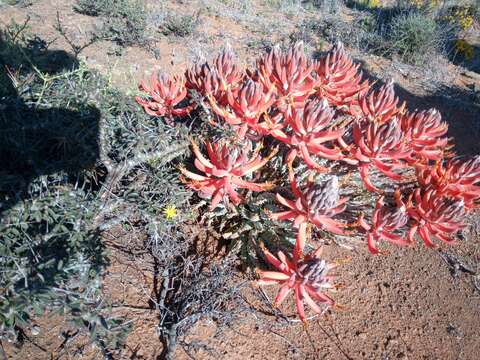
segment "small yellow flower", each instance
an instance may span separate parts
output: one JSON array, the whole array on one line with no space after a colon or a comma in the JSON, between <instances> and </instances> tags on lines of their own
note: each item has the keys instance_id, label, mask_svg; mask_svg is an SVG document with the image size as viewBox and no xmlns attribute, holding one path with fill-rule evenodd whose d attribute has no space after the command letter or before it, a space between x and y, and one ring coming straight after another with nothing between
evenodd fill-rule
<instances>
[{"instance_id":1,"label":"small yellow flower","mask_svg":"<svg viewBox=\"0 0 480 360\"><path fill-rule=\"evenodd\" d=\"M176 217L177 215L177 210L175 206L171 204L166 207L163 212L165 217L165 218L170 220Z\"/></svg>"},{"instance_id":2,"label":"small yellow flower","mask_svg":"<svg viewBox=\"0 0 480 360\"><path fill-rule=\"evenodd\" d=\"M467 30L472 27L474 23L474 19L472 15L472 10L469 8L463 7L455 9L450 15L444 17L445 19L446 20L452 24L458 24L462 30Z\"/></svg>"}]
</instances>

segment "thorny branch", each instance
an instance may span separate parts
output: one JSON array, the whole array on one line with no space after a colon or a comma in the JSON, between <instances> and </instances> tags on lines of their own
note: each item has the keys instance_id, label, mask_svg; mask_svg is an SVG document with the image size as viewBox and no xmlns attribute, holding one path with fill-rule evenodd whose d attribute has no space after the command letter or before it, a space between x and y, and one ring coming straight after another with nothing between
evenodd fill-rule
<instances>
[{"instance_id":1,"label":"thorny branch","mask_svg":"<svg viewBox=\"0 0 480 360\"><path fill-rule=\"evenodd\" d=\"M61 22L59 13L57 10L56 17L56 21L54 25L54 27L70 46L74 54L75 59L77 59L79 54L86 48L90 46L100 39L94 34L86 43L85 43L81 45L77 45L74 41L71 40L67 34L66 30Z\"/></svg>"}]
</instances>

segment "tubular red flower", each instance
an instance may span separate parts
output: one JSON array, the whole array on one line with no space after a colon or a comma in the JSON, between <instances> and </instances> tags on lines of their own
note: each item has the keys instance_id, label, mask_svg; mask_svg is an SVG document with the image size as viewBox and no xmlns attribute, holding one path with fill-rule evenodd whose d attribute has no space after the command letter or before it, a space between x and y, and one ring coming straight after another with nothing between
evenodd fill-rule
<instances>
[{"instance_id":1,"label":"tubular red flower","mask_svg":"<svg viewBox=\"0 0 480 360\"><path fill-rule=\"evenodd\" d=\"M260 117L268 110L275 100L272 95L272 91L265 93L263 85L250 79L234 90L228 89L226 97L230 111L220 105L214 97L209 96L210 104L215 113L223 118L226 122L234 127L240 139L244 138L248 130L251 130L258 134L262 135L266 134L268 130L259 123Z\"/></svg>"},{"instance_id":2,"label":"tubular red flower","mask_svg":"<svg viewBox=\"0 0 480 360\"><path fill-rule=\"evenodd\" d=\"M152 73L152 75L149 83L143 82L139 85L139 90L146 92L150 99L144 99L140 97L136 97L136 101L143 107L146 113L153 116L164 116L170 119L175 116L185 116L192 110L192 106L182 107L178 108L177 105L186 98L187 92L185 85L185 78L182 76L174 76L171 78L167 75L163 73Z\"/></svg>"},{"instance_id":3,"label":"tubular red flower","mask_svg":"<svg viewBox=\"0 0 480 360\"><path fill-rule=\"evenodd\" d=\"M208 63L205 63L201 65L197 64L192 67L185 72L186 86L189 90L193 90L197 91L200 95L205 96L210 95L216 98L222 98L222 91L221 82L217 72L215 68L212 69Z\"/></svg>"},{"instance_id":4,"label":"tubular red flower","mask_svg":"<svg viewBox=\"0 0 480 360\"><path fill-rule=\"evenodd\" d=\"M291 131L291 135L279 130L270 133L276 138L288 144L292 149L288 157L290 162L294 160L296 156L300 156L310 168L320 170L324 169L312 158L312 154L331 160L338 160L343 158L343 154L339 148L334 148L323 145L326 143L340 138L344 134L344 129L338 129L334 130L330 129L334 115L333 109L329 108L327 101L315 99L307 102L303 108L293 109L290 115L286 115L285 124L290 125Z\"/></svg>"},{"instance_id":5,"label":"tubular red flower","mask_svg":"<svg viewBox=\"0 0 480 360\"><path fill-rule=\"evenodd\" d=\"M213 63L218 75L220 82L222 91L225 92L230 89L236 88L243 78L243 74L240 70L236 60L236 56L230 47L226 47L214 60Z\"/></svg>"},{"instance_id":6,"label":"tubular red flower","mask_svg":"<svg viewBox=\"0 0 480 360\"><path fill-rule=\"evenodd\" d=\"M465 207L462 200L457 200L444 196L433 189L423 191L419 187L413 194L414 205L408 207L408 213L415 222L409 233L409 241L413 243L416 232L419 233L426 246L431 247L436 247L432 240L432 236L446 243L453 243L454 239L450 236L464 227L463 220L465 213Z\"/></svg>"},{"instance_id":7,"label":"tubular red flower","mask_svg":"<svg viewBox=\"0 0 480 360\"><path fill-rule=\"evenodd\" d=\"M258 270L260 278L257 282L258 285L272 285L276 284L281 285L280 289L274 301L274 306L279 306L291 292L293 289L295 298L296 307L299 318L305 322L305 311L304 304L307 304L316 314L322 314L327 308L335 305L334 300L324 293L324 289L330 289L335 287L332 283L333 276L329 273L337 264L328 264L320 257L322 249L320 248L304 257L296 253L299 249L294 250L294 257L290 260L283 252L279 251L277 258L266 249L263 250L266 260L278 271L266 271Z\"/></svg>"},{"instance_id":8,"label":"tubular red flower","mask_svg":"<svg viewBox=\"0 0 480 360\"><path fill-rule=\"evenodd\" d=\"M351 57L346 54L343 44L339 41L327 54L315 63L315 69L317 76L317 81L315 87L317 96L321 98L325 98L331 106L335 106L339 107L357 105L359 94L368 88L368 81L362 82L362 73L358 71L359 64L355 65Z\"/></svg>"},{"instance_id":9,"label":"tubular red flower","mask_svg":"<svg viewBox=\"0 0 480 360\"><path fill-rule=\"evenodd\" d=\"M404 160L410 157L411 150L404 141L401 129L396 119L384 123L358 121L354 123L352 135L354 143L348 147L340 138L340 144L351 153L351 158L345 160L352 164L358 164L360 170L360 174L367 190L374 192L381 192L371 181L369 177L369 169L373 166L388 177L394 180L401 180L401 176L393 170L406 167L407 163Z\"/></svg>"},{"instance_id":10,"label":"tubular red flower","mask_svg":"<svg viewBox=\"0 0 480 360\"><path fill-rule=\"evenodd\" d=\"M182 168L180 170L184 176L190 179L188 183L189 187L195 190L203 197L208 198L213 198L209 209L213 209L222 201L226 204L229 200L236 205L242 202L243 198L238 194L237 190L242 188L257 192L265 191L273 186L269 183L253 183L242 179L242 177L256 171L265 165L276 152L274 149L270 155L263 159L259 156L260 146L255 150L252 157L248 159L251 148L250 143L240 149L234 146L206 143L209 160L204 156L196 144L192 142L193 151L196 157L194 164L197 169L204 173L204 175L199 175Z\"/></svg>"},{"instance_id":11,"label":"tubular red flower","mask_svg":"<svg viewBox=\"0 0 480 360\"><path fill-rule=\"evenodd\" d=\"M213 61L213 65L206 63L200 65L197 64L185 72L186 82L187 88L198 92L203 96L211 96L223 105L224 104L226 92L230 89L236 88L243 78L243 76L236 62L234 53L229 47L218 55Z\"/></svg>"},{"instance_id":12,"label":"tubular red flower","mask_svg":"<svg viewBox=\"0 0 480 360\"><path fill-rule=\"evenodd\" d=\"M393 81L390 81L377 90L373 90L365 93L360 99L360 108L364 119L373 122L384 123L393 119L395 115L402 113L405 107L405 103L398 107L399 100L395 95Z\"/></svg>"},{"instance_id":13,"label":"tubular red flower","mask_svg":"<svg viewBox=\"0 0 480 360\"><path fill-rule=\"evenodd\" d=\"M289 49L287 53L281 51L278 46L274 47L270 52L257 61L257 71L254 76L268 89L273 88L278 98L276 105L281 111L286 112L290 111L292 107L302 103L308 96L314 93L315 80L312 75L313 73L313 64L305 55L303 48L303 42L299 42Z\"/></svg>"},{"instance_id":14,"label":"tubular red flower","mask_svg":"<svg viewBox=\"0 0 480 360\"><path fill-rule=\"evenodd\" d=\"M445 136L449 127L446 122L442 122L440 113L434 109L431 110L411 113L403 115L400 122L402 130L408 145L412 150L412 156L410 160L411 163L415 162L426 163L430 160L438 161L442 159L448 140Z\"/></svg>"},{"instance_id":15,"label":"tubular red flower","mask_svg":"<svg viewBox=\"0 0 480 360\"><path fill-rule=\"evenodd\" d=\"M347 198L340 198L338 179L336 176L332 176L329 180L322 184L316 184L311 177L304 190L299 189L293 174L291 174L290 179L292 191L296 199L292 200L287 199L277 193L276 196L278 202L289 209L282 212L270 214L270 217L275 220L289 220L294 222L294 226L300 228L299 233L301 238L305 238L307 229L306 224L312 224L319 228L338 234L345 235L346 231L344 230L345 224L332 219L332 217L343 212L346 208L346 204Z\"/></svg>"},{"instance_id":16,"label":"tubular red flower","mask_svg":"<svg viewBox=\"0 0 480 360\"><path fill-rule=\"evenodd\" d=\"M417 167L417 178L420 184L424 187L431 187L441 194L463 201L466 208L471 209L477 207L477 202L480 197L480 155L469 159L455 158L450 160L445 163L441 162L437 162L433 167Z\"/></svg>"},{"instance_id":17,"label":"tubular red flower","mask_svg":"<svg viewBox=\"0 0 480 360\"><path fill-rule=\"evenodd\" d=\"M384 202L384 197L382 196L377 201L372 217L372 225L368 224L362 217L359 220L359 224L363 229L367 231L367 242L369 251L373 254L378 254L378 250L377 245L378 241L383 240L393 243L397 245L405 246L410 244L410 242L402 232L403 228L407 223L409 219L406 206L397 195L397 207L393 207L387 206Z\"/></svg>"}]
</instances>

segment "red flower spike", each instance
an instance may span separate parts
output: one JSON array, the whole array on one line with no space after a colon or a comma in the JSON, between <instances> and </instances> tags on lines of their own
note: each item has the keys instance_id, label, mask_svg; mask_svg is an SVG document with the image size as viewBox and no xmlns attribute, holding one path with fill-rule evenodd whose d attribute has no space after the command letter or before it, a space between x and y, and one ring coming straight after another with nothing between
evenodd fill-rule
<instances>
[{"instance_id":1,"label":"red flower spike","mask_svg":"<svg viewBox=\"0 0 480 360\"><path fill-rule=\"evenodd\" d=\"M362 82L362 73L358 71L359 65L355 65L351 57L346 54L343 44L339 41L329 52L325 57L323 57L315 63L315 69L318 80L315 87L317 96L321 98L326 98L331 106L340 107L346 105L350 106L358 103L358 97L361 92L367 89L369 85L367 81Z\"/></svg>"},{"instance_id":2,"label":"red flower spike","mask_svg":"<svg viewBox=\"0 0 480 360\"><path fill-rule=\"evenodd\" d=\"M243 188L256 192L266 191L271 188L273 184L267 183L254 183L243 180L242 177L260 169L275 155L276 149L270 155L263 159L259 156L260 146L255 150L252 157L248 159L251 148L251 143L241 149L225 144L222 145L206 142L206 146L209 159L206 158L200 151L197 145L192 140L192 147L196 158L194 163L196 168L206 175L200 175L191 172L183 168L180 169L183 175L191 180L188 184L190 188L198 192L203 198L213 198L209 209L213 209L223 200L225 204L230 200L236 205L242 202L243 198L236 191Z\"/></svg>"},{"instance_id":3,"label":"red flower spike","mask_svg":"<svg viewBox=\"0 0 480 360\"><path fill-rule=\"evenodd\" d=\"M413 243L417 230L426 246L431 247L436 247L431 238L434 237L446 243L452 243L455 241L450 236L464 227L463 220L465 213L465 207L462 200L457 200L443 196L439 193L432 189L428 190L422 194L422 190L418 187L413 194L414 204L407 210L409 215L415 222L409 233L409 241Z\"/></svg>"},{"instance_id":4,"label":"red flower spike","mask_svg":"<svg viewBox=\"0 0 480 360\"><path fill-rule=\"evenodd\" d=\"M337 266L336 264L329 264L321 259L321 247L314 252L304 257L294 256L291 261L283 252L279 251L277 258L266 249L262 249L268 262L275 267L277 271L266 271L258 270L260 278L257 282L258 285L273 285L277 284L281 285L280 289L274 301L274 306L277 307L285 300L292 290L294 291L295 300L297 312L301 321L305 322L305 313L304 304L306 304L316 313L321 315L327 308L335 305L334 300L324 293L324 289L330 289L336 287L331 283L334 277L328 272Z\"/></svg>"},{"instance_id":5,"label":"red flower spike","mask_svg":"<svg viewBox=\"0 0 480 360\"><path fill-rule=\"evenodd\" d=\"M228 123L235 127L240 139L244 138L248 130L252 130L263 135L267 133L265 129L259 124L259 120L263 113L265 113L275 100L272 95L272 91L265 93L264 86L249 79L235 90L228 89L227 94L227 102L233 112L229 111L218 104L215 98L208 96L212 109Z\"/></svg>"},{"instance_id":6,"label":"red flower spike","mask_svg":"<svg viewBox=\"0 0 480 360\"><path fill-rule=\"evenodd\" d=\"M257 71L254 77L258 79L267 89L274 88L275 93L278 97L277 106L282 112L288 112L291 108L299 105L313 93L316 80L312 77L313 68L313 64L305 55L303 48L303 42L299 42L289 49L287 53L282 52L278 46L274 47L270 52L257 61Z\"/></svg>"},{"instance_id":7,"label":"red flower spike","mask_svg":"<svg viewBox=\"0 0 480 360\"><path fill-rule=\"evenodd\" d=\"M196 91L203 96L211 95L212 96L220 99L222 96L222 90L221 81L215 68L211 69L210 65L207 62L201 65L197 64L192 67L185 72L186 83L186 87L191 90L195 90Z\"/></svg>"},{"instance_id":8,"label":"red flower spike","mask_svg":"<svg viewBox=\"0 0 480 360\"><path fill-rule=\"evenodd\" d=\"M319 156L331 160L338 160L344 157L340 149L328 147L322 144L326 142L338 139L343 135L345 129L331 130L327 130L331 125L334 115L334 111L328 107L327 101L315 99L308 101L303 109L293 109L290 115L286 115L285 123L289 124L292 130L292 134L288 135L280 130L270 133L275 137L291 146L292 149L288 157L289 162L293 161L296 156L300 156L311 169L324 170L325 169L315 162L311 155Z\"/></svg>"},{"instance_id":9,"label":"red flower spike","mask_svg":"<svg viewBox=\"0 0 480 360\"><path fill-rule=\"evenodd\" d=\"M401 228L405 226L409 219L406 206L398 197L397 200L397 208L392 208L385 205L383 196L377 200L372 219L372 225L367 224L362 216L359 220L359 224L363 229L367 231L367 242L369 251L373 254L378 254L379 252L377 244L381 239L398 245L405 246L410 244L410 241L404 239L404 236L394 233L401 230Z\"/></svg>"},{"instance_id":10,"label":"red flower spike","mask_svg":"<svg viewBox=\"0 0 480 360\"><path fill-rule=\"evenodd\" d=\"M259 123L258 128L258 132L263 135L270 135L282 141L286 142L287 138L285 134L282 130L286 125L284 121L283 113L278 113L274 116L270 116L266 111L263 115L263 122Z\"/></svg>"},{"instance_id":11,"label":"red flower spike","mask_svg":"<svg viewBox=\"0 0 480 360\"><path fill-rule=\"evenodd\" d=\"M443 159L444 152L448 139L443 136L447 133L448 125L446 122L442 122L440 113L435 109L407 114L401 117L401 127L409 146L413 150L411 163L418 161L426 163L430 160L437 161Z\"/></svg>"},{"instance_id":12,"label":"red flower spike","mask_svg":"<svg viewBox=\"0 0 480 360\"><path fill-rule=\"evenodd\" d=\"M231 48L227 46L213 61L214 67L216 70L221 87L221 91L225 92L230 89L234 88L240 83L243 78L243 75L238 66L235 55Z\"/></svg>"},{"instance_id":13,"label":"red flower spike","mask_svg":"<svg viewBox=\"0 0 480 360\"><path fill-rule=\"evenodd\" d=\"M347 232L342 228L346 225L331 218L344 211L346 207L345 203L349 198L340 198L339 193L339 188L338 179L335 175L323 184L315 184L311 178L310 178L304 191L301 192L292 173L290 176L291 187L296 200L289 200L277 193L276 196L278 202L289 209L282 212L269 214L272 220L289 220L294 222L294 226L299 228L299 239L306 239L307 224L312 224L319 228L344 236Z\"/></svg>"},{"instance_id":14,"label":"red flower spike","mask_svg":"<svg viewBox=\"0 0 480 360\"><path fill-rule=\"evenodd\" d=\"M344 159L347 163L359 165L361 177L367 190L380 193L381 192L378 188L374 186L369 177L369 170L372 165L388 177L394 180L401 180L401 176L393 171L407 166L403 160L409 158L411 151L403 140L403 135L396 119L383 124L376 122L363 122L357 121L353 126L353 135L354 145L348 146L339 138L340 144L351 153L352 158Z\"/></svg>"},{"instance_id":15,"label":"red flower spike","mask_svg":"<svg viewBox=\"0 0 480 360\"><path fill-rule=\"evenodd\" d=\"M223 104L225 99L224 97L228 89L235 88L239 82L243 79L243 75L240 71L235 59L235 55L231 49L227 48L216 57L213 61L213 65L206 63L201 65L197 64L190 69L186 71L185 76L187 81L186 84L187 88L197 91L204 96L209 95L215 98Z\"/></svg>"},{"instance_id":16,"label":"red flower spike","mask_svg":"<svg viewBox=\"0 0 480 360\"><path fill-rule=\"evenodd\" d=\"M185 71L186 85L187 89L191 89L196 91L204 95L204 82L207 76L211 71L210 67L207 62L201 65L197 63L190 68Z\"/></svg>"},{"instance_id":17,"label":"red flower spike","mask_svg":"<svg viewBox=\"0 0 480 360\"><path fill-rule=\"evenodd\" d=\"M472 209L477 207L476 203L480 197L480 155L466 160L460 158L450 159L446 164L439 162L432 167L424 168L417 168L417 178L420 184L425 187L431 186L440 193L463 201L467 209Z\"/></svg>"},{"instance_id":18,"label":"red flower spike","mask_svg":"<svg viewBox=\"0 0 480 360\"><path fill-rule=\"evenodd\" d=\"M405 107L405 103L398 107L399 100L395 95L393 81L391 80L376 91L374 90L364 94L359 100L361 112L366 120L373 122L384 123L392 120L395 115L402 113Z\"/></svg>"},{"instance_id":19,"label":"red flower spike","mask_svg":"<svg viewBox=\"0 0 480 360\"><path fill-rule=\"evenodd\" d=\"M182 76L174 76L171 78L167 75L163 73L152 73L152 75L149 83L142 82L138 88L148 94L150 99L144 99L140 97L135 98L138 104L142 106L147 114L154 116L164 116L170 119L175 116L185 116L192 110L191 106L180 108L175 107L183 100L184 100L187 94L187 90L185 86L185 78Z\"/></svg>"}]
</instances>

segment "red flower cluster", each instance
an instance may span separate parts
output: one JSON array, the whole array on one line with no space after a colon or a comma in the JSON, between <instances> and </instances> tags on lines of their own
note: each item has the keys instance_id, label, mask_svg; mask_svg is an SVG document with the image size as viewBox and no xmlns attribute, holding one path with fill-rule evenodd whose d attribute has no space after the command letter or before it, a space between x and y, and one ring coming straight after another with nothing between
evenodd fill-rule
<instances>
[{"instance_id":1,"label":"red flower cluster","mask_svg":"<svg viewBox=\"0 0 480 360\"><path fill-rule=\"evenodd\" d=\"M259 154L260 146L255 150L251 159L248 158L251 151L251 143L241 149L233 146L206 143L209 160L202 154L196 144L192 142L193 151L196 157L194 164L197 169L206 175L199 175L189 171L184 168L180 168L181 173L192 181L187 184L203 197L212 198L210 209L214 209L222 200L226 203L230 200L235 204L239 204L243 200L236 190L240 188L245 188L257 192L265 191L271 188L273 184L265 183L255 183L244 180L243 177L262 168L276 152L276 149L267 157L263 159Z\"/></svg>"},{"instance_id":2,"label":"red flower cluster","mask_svg":"<svg viewBox=\"0 0 480 360\"><path fill-rule=\"evenodd\" d=\"M146 113L153 116L162 116L171 121L176 116L186 116L193 108L191 105L183 107L177 106L187 97L187 90L185 84L185 78L182 76L175 76L171 78L167 75L163 73L153 73L149 83L142 82L139 89L149 94L149 99L144 99L140 97L136 97L136 101L143 107Z\"/></svg>"},{"instance_id":3,"label":"red flower cluster","mask_svg":"<svg viewBox=\"0 0 480 360\"><path fill-rule=\"evenodd\" d=\"M353 234L339 217L347 209L348 199L340 196L339 180L335 175L322 182L315 182L312 174L304 186L299 186L293 171L293 161L302 161L314 172L328 172L332 167L323 166L330 161L350 172L357 168L366 190L381 194L370 216L361 216L356 223L365 236L369 251L377 254L379 242L385 241L399 245L412 245L417 233L427 246L434 246L433 238L451 244L455 232L463 228L465 213L475 208L480 197L480 157L465 160L458 158L445 160L449 146L446 136L448 127L436 110L408 112L395 94L393 81L377 88L363 79L358 67L340 44L335 45L328 54L314 62L304 54L302 42L284 52L277 46L256 61L256 68L242 71L230 49L225 50L210 63L198 64L186 71L183 76L154 76L149 84L141 84L140 89L146 93L144 98L136 98L148 114L173 120L188 114L197 106L195 93L201 96L215 117L214 123L234 129L241 147L223 140L218 143L205 142L207 157L193 142L194 164L200 175L181 167L186 183L203 197L212 199L210 209L228 201L236 205L245 200L242 189L258 192L272 189L272 183L256 183L258 172L277 153L276 149L261 158L261 140L267 138L285 151L284 164L288 166L291 195L276 194L276 200L286 209L270 214L271 219L291 221L298 234L291 260L282 251L276 257L264 248L265 259L279 271L260 271L259 284L282 284L274 304L279 305L293 289L300 319L305 320L304 304L321 314L323 305L331 306L335 302L322 292L332 286L328 272L333 266L320 259L320 250L304 256L309 229L313 227L341 235ZM389 201L390 194L373 183L373 172L399 183L393 200ZM402 186L413 182L415 172L419 186Z\"/></svg>"},{"instance_id":4,"label":"red flower cluster","mask_svg":"<svg viewBox=\"0 0 480 360\"><path fill-rule=\"evenodd\" d=\"M334 300L324 293L324 289L330 289L335 287L332 283L334 276L328 272L335 268L337 264L328 264L320 258L322 250L322 247L303 257L303 247L297 245L293 252L293 258L290 260L283 252L279 251L277 258L265 248L263 250L266 260L278 271L268 271L258 270L261 279L257 281L257 285L272 285L281 284L280 289L274 301L274 306L278 306L282 303L292 290L294 291L295 301L298 315L301 320L305 322L305 314L304 301L316 314L322 314L328 307L336 305ZM303 243L297 240L297 244Z\"/></svg>"},{"instance_id":5,"label":"red flower cluster","mask_svg":"<svg viewBox=\"0 0 480 360\"><path fill-rule=\"evenodd\" d=\"M379 253L375 243L381 239L401 245L414 245L414 234L418 233L427 247L435 247L433 237L447 243L453 243L455 233L465 227L464 220L466 213L476 208L480 197L480 155L470 159L464 160L459 158L439 161L431 166L423 164L417 166L417 177L419 186L404 196L408 199L404 203L398 190L395 195L396 201L396 208L383 204L383 197L379 200L372 216L372 225L367 224L362 217L359 222L362 228L367 231L367 242L372 253ZM396 230L396 234L391 233Z\"/></svg>"},{"instance_id":6,"label":"red flower cluster","mask_svg":"<svg viewBox=\"0 0 480 360\"><path fill-rule=\"evenodd\" d=\"M342 138L340 142L343 149L349 153L348 157L343 160L358 167L365 186L370 191L381 193L382 191L373 184L369 177L369 173L372 168L382 173L389 178L396 181L402 180L402 175L397 171L410 166L419 166L428 164L429 160L437 160L443 158L443 152L447 143L445 135L448 128L447 124L441 121L440 114L435 110L408 114L405 110L405 104L398 106L399 101L394 92L393 82L390 82L376 90L372 90L361 95L359 101L359 108L352 107L355 120L352 127L351 143L347 144Z\"/></svg>"},{"instance_id":7,"label":"red flower cluster","mask_svg":"<svg viewBox=\"0 0 480 360\"><path fill-rule=\"evenodd\" d=\"M275 220L290 220L294 222L294 226L299 229L300 239L305 239L307 225L310 224L322 229L341 235L345 235L344 224L332 219L332 217L344 211L346 207L347 198L340 198L338 181L337 177L333 176L323 184L316 184L311 177L304 190L300 190L292 173L290 176L291 188L296 200L289 200L277 193L276 196L278 202L289 209L287 211L271 214L270 217Z\"/></svg>"}]
</instances>

